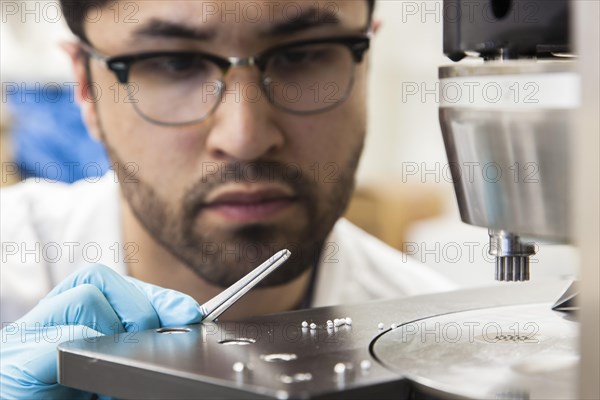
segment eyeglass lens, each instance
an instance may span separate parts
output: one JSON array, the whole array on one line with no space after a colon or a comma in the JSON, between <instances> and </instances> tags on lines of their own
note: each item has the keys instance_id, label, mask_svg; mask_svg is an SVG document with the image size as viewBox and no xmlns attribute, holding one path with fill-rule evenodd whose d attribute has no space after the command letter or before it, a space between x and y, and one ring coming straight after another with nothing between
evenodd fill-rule
<instances>
[{"instance_id":1,"label":"eyeglass lens","mask_svg":"<svg viewBox=\"0 0 600 400\"><path fill-rule=\"evenodd\" d=\"M354 61L350 51L345 45L330 43L322 43L289 47L270 54L265 64L261 82L246 81L227 88L227 92L240 91L234 96L223 96L223 72L217 64L200 54L184 53L158 56L137 61L131 65L128 88L130 100L141 115L153 121L166 124L183 124L201 120L211 113L220 102L236 100L254 102L260 101L263 96L280 108L296 113L313 113L330 108L346 98L351 88L354 74Z\"/></svg>"}]
</instances>

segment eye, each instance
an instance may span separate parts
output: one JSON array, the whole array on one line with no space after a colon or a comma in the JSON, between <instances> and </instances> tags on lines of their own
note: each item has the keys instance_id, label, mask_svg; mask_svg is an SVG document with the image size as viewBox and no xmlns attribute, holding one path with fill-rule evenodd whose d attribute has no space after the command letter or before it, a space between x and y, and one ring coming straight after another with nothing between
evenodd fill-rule
<instances>
[{"instance_id":1,"label":"eye","mask_svg":"<svg viewBox=\"0 0 600 400\"><path fill-rule=\"evenodd\" d=\"M311 58L312 54L306 51L288 51L279 55L278 59L281 64L291 64L303 62L307 61Z\"/></svg>"},{"instance_id":2,"label":"eye","mask_svg":"<svg viewBox=\"0 0 600 400\"><path fill-rule=\"evenodd\" d=\"M327 50L323 48L312 48L304 47L306 48L291 49L284 51L273 56L272 62L275 66L282 67L296 67L306 65L313 63L320 62L326 59L328 54Z\"/></svg>"}]
</instances>

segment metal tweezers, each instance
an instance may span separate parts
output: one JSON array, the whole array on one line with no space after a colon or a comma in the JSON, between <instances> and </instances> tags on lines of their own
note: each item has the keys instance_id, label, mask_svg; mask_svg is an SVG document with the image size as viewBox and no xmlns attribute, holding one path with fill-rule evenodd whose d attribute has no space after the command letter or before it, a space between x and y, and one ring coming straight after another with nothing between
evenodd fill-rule
<instances>
[{"instance_id":1,"label":"metal tweezers","mask_svg":"<svg viewBox=\"0 0 600 400\"><path fill-rule=\"evenodd\" d=\"M285 249L276 253L266 261L235 283L213 298L202 305L201 310L203 314L202 322L211 322L215 320L245 294L263 279L286 261L290 257L291 253L289 250Z\"/></svg>"}]
</instances>

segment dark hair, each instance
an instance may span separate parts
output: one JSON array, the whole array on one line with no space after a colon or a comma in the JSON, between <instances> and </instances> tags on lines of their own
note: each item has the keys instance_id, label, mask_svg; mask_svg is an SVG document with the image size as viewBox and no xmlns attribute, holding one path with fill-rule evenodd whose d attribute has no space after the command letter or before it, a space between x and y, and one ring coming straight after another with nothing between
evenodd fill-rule
<instances>
[{"instance_id":1,"label":"dark hair","mask_svg":"<svg viewBox=\"0 0 600 400\"><path fill-rule=\"evenodd\" d=\"M63 13L68 26L73 33L81 39L87 41L84 30L84 20L93 7L95 9L100 9L105 6L110 2L115 0L60 0ZM368 20L371 20L375 4L375 0L367 0L368 6Z\"/></svg>"}]
</instances>

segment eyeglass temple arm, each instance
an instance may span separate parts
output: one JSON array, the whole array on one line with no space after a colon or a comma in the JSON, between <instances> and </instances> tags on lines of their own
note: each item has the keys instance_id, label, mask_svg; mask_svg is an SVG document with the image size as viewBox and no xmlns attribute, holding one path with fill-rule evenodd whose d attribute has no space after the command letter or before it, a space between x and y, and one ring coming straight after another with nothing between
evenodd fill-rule
<instances>
[{"instance_id":1,"label":"eyeglass temple arm","mask_svg":"<svg viewBox=\"0 0 600 400\"><path fill-rule=\"evenodd\" d=\"M99 52L88 44L80 40L79 45L82 50L92 58L100 62L106 67L115 73L119 82L123 84L127 83L129 70L128 71L128 66L124 63L109 63L110 57L103 54Z\"/></svg>"}]
</instances>

